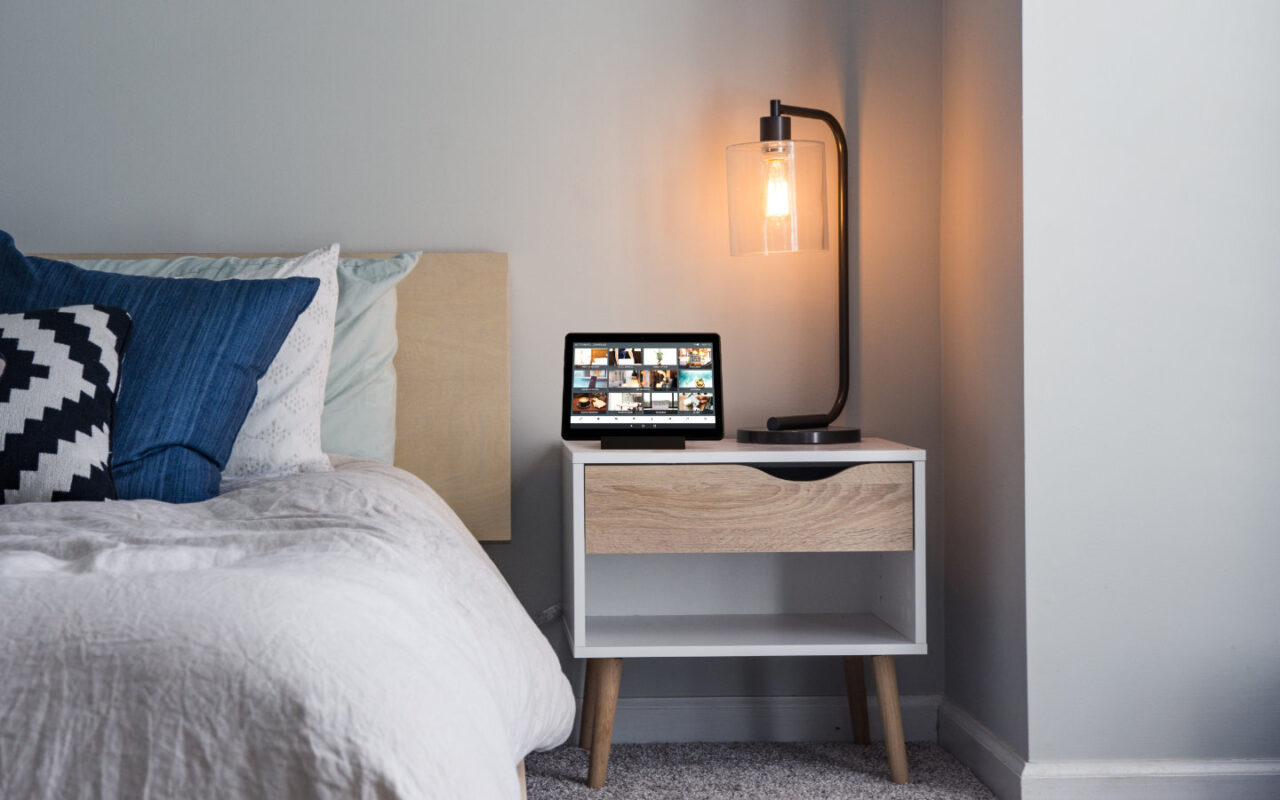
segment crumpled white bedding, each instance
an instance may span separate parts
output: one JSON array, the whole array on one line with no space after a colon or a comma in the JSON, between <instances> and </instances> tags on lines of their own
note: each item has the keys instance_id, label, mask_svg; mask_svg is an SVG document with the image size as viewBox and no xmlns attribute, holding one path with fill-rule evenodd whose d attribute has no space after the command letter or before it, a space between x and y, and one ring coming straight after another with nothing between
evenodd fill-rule
<instances>
[{"instance_id":1,"label":"crumpled white bedding","mask_svg":"<svg viewBox=\"0 0 1280 800\"><path fill-rule=\"evenodd\" d=\"M412 475L375 462L335 457L336 471L269 480L201 503L175 506L152 501L0 505L0 798L519 798L516 764L528 752L563 743L573 722L574 700L556 657L491 562L445 503Z\"/></svg>"}]
</instances>

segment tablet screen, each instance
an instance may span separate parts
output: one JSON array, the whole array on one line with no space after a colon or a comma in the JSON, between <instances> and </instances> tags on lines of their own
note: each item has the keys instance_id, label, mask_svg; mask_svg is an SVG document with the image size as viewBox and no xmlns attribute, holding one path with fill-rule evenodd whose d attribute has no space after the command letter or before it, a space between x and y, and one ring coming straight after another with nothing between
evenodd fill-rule
<instances>
[{"instance_id":1,"label":"tablet screen","mask_svg":"<svg viewBox=\"0 0 1280 800\"><path fill-rule=\"evenodd\" d=\"M723 434L720 385L719 338L717 334L569 334L566 338L566 369L562 431L566 439L590 439L605 435L682 435L688 438L719 439Z\"/></svg>"}]
</instances>

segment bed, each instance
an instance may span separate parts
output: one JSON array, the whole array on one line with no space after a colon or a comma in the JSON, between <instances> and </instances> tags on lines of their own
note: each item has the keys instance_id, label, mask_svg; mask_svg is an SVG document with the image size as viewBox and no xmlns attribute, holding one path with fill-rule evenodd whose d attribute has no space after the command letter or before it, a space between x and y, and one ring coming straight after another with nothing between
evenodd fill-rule
<instances>
[{"instance_id":1,"label":"bed","mask_svg":"<svg viewBox=\"0 0 1280 800\"><path fill-rule=\"evenodd\" d=\"M156 501L28 503L0 509L0 798L233 797L515 798L523 793L523 756L564 742L572 724L575 704L557 658L477 541L510 538L510 501L505 257L493 254L425 254L398 291L396 467L362 458L332 455L332 471L299 473L255 481L200 502L177 504ZM484 396L484 403L458 403L467 396Z\"/></svg>"}]
</instances>

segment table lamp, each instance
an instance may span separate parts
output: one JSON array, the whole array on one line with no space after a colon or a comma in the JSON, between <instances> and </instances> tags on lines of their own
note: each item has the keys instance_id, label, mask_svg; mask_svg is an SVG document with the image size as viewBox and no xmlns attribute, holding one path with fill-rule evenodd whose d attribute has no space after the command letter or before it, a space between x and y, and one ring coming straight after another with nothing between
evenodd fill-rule
<instances>
[{"instance_id":1,"label":"table lamp","mask_svg":"<svg viewBox=\"0 0 1280 800\"><path fill-rule=\"evenodd\" d=\"M835 444L861 441L860 429L832 425L845 407L849 389L849 252L847 214L848 161L846 140L840 123L827 111L788 105L772 99L768 116L760 118L760 140L729 146L726 151L731 250L733 256L827 250L827 227L824 148L822 142L791 139L791 116L819 119L829 126L835 138L838 163L838 324L839 390L830 412L769 418L765 427L739 428L738 442L769 444Z\"/></svg>"}]
</instances>

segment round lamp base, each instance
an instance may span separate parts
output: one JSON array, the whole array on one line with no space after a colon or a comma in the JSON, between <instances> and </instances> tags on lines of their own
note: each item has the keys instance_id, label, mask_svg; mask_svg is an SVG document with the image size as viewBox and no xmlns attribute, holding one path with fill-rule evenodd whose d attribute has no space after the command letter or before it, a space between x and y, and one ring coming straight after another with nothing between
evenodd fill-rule
<instances>
[{"instance_id":1,"label":"round lamp base","mask_svg":"<svg viewBox=\"0 0 1280 800\"><path fill-rule=\"evenodd\" d=\"M861 442L861 433L859 428L851 428L839 426L820 427L785 430L773 430L763 427L739 428L737 438L738 443L809 445L840 444Z\"/></svg>"}]
</instances>

